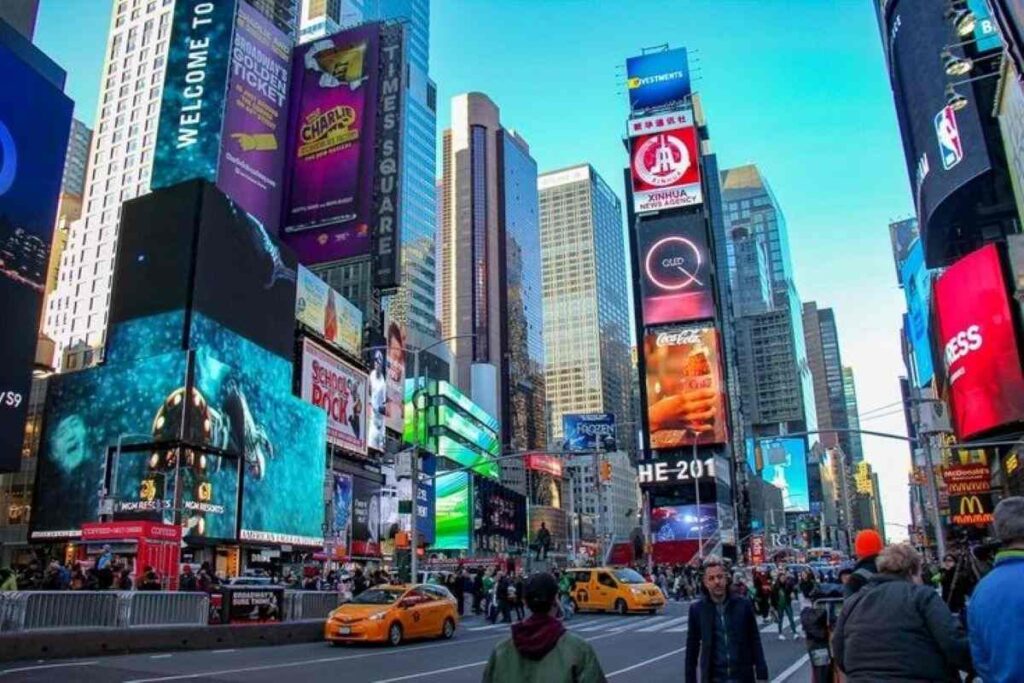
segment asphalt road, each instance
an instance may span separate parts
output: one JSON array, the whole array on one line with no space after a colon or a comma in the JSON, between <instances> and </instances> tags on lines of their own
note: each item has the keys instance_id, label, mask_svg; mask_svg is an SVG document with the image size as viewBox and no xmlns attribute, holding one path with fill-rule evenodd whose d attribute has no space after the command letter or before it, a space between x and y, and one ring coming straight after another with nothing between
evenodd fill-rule
<instances>
[{"instance_id":1,"label":"asphalt road","mask_svg":"<svg viewBox=\"0 0 1024 683\"><path fill-rule=\"evenodd\" d=\"M25 662L0 665L0 681L48 681L157 683L175 681L205 681L274 682L308 680L343 680L347 683L397 683L401 681L436 681L440 683L478 682L493 646L508 635L508 625L491 626L476 617L465 618L453 640L408 643L397 648L377 646L331 646L323 642L230 650L189 651L176 653L126 655L66 661ZM567 627L594 645L607 677L612 681L677 682L682 680L686 632L686 605L673 602L661 615L628 616L580 614ZM803 639L779 641L775 626L762 628L762 638L773 683L810 681L810 674Z\"/></svg>"}]
</instances>

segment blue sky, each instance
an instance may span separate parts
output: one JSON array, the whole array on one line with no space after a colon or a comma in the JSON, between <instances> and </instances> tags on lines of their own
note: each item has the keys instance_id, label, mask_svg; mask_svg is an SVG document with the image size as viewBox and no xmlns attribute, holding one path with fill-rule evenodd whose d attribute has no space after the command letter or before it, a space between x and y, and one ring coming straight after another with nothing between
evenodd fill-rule
<instances>
[{"instance_id":1,"label":"blue sky","mask_svg":"<svg viewBox=\"0 0 1024 683\"><path fill-rule=\"evenodd\" d=\"M626 109L623 69L624 59L642 48L666 43L690 48L695 90L700 91L721 168L756 162L769 180L787 219L797 285L802 298L836 309L844 363L854 367L861 413L899 401L897 377L903 372L898 341L903 299L895 279L887 228L890 219L911 215L913 207L872 3L861 0L600 0L432 0L431 73L439 88L439 133L448 123L450 96L470 90L484 91L501 107L503 123L524 135L542 171L589 160L620 195L626 157L621 141ZM69 92L78 104L76 114L92 125L110 7L110 0L42 0L36 42L69 71ZM865 453L880 474L887 521L906 525L908 451L904 443L865 436ZM863 423L863 428L904 434L902 414L881 413ZM903 536L904 528L889 527L891 534Z\"/></svg>"}]
</instances>

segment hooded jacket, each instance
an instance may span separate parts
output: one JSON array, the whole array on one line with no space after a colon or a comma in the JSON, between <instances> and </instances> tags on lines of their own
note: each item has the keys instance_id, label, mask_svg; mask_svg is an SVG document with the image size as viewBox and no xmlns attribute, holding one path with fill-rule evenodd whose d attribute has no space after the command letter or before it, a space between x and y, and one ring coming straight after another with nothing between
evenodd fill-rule
<instances>
[{"instance_id":1,"label":"hooded jacket","mask_svg":"<svg viewBox=\"0 0 1024 683\"><path fill-rule=\"evenodd\" d=\"M605 677L593 648L578 636L567 632L561 622L548 615L533 614L528 619L512 626L512 637L498 644L487 663L483 677L485 683L605 683Z\"/></svg>"},{"instance_id":2,"label":"hooded jacket","mask_svg":"<svg viewBox=\"0 0 1024 683\"><path fill-rule=\"evenodd\" d=\"M987 683L1007 683L1024 680L1024 582L1024 550L1007 550L997 554L995 566L979 583L967 608L970 644L977 674Z\"/></svg>"}]
</instances>

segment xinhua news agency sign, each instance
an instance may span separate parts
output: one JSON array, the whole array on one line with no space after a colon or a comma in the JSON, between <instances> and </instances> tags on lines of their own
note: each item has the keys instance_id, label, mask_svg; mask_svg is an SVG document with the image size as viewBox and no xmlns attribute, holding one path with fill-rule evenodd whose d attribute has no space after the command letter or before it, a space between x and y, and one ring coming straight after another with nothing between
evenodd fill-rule
<instances>
[{"instance_id":1,"label":"xinhua news agency sign","mask_svg":"<svg viewBox=\"0 0 1024 683\"><path fill-rule=\"evenodd\" d=\"M993 501L990 493L981 493L962 496L950 496L950 503L951 523L958 526L984 526L993 522Z\"/></svg>"},{"instance_id":2,"label":"xinhua news agency sign","mask_svg":"<svg viewBox=\"0 0 1024 683\"><path fill-rule=\"evenodd\" d=\"M981 463L971 463L973 464L951 465L943 468L942 476L950 496L968 496L973 494L988 493L991 488L991 477L988 465Z\"/></svg>"}]
</instances>

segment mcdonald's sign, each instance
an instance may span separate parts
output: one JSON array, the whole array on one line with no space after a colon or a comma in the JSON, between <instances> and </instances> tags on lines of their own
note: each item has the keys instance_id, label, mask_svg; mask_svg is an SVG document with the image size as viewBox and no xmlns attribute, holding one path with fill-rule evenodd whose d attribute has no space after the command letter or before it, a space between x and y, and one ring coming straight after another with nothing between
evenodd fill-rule
<instances>
[{"instance_id":1,"label":"mcdonald's sign","mask_svg":"<svg viewBox=\"0 0 1024 683\"><path fill-rule=\"evenodd\" d=\"M951 524L961 526L983 526L993 522L993 504L991 494L984 493L961 496L951 496L950 501Z\"/></svg>"}]
</instances>

